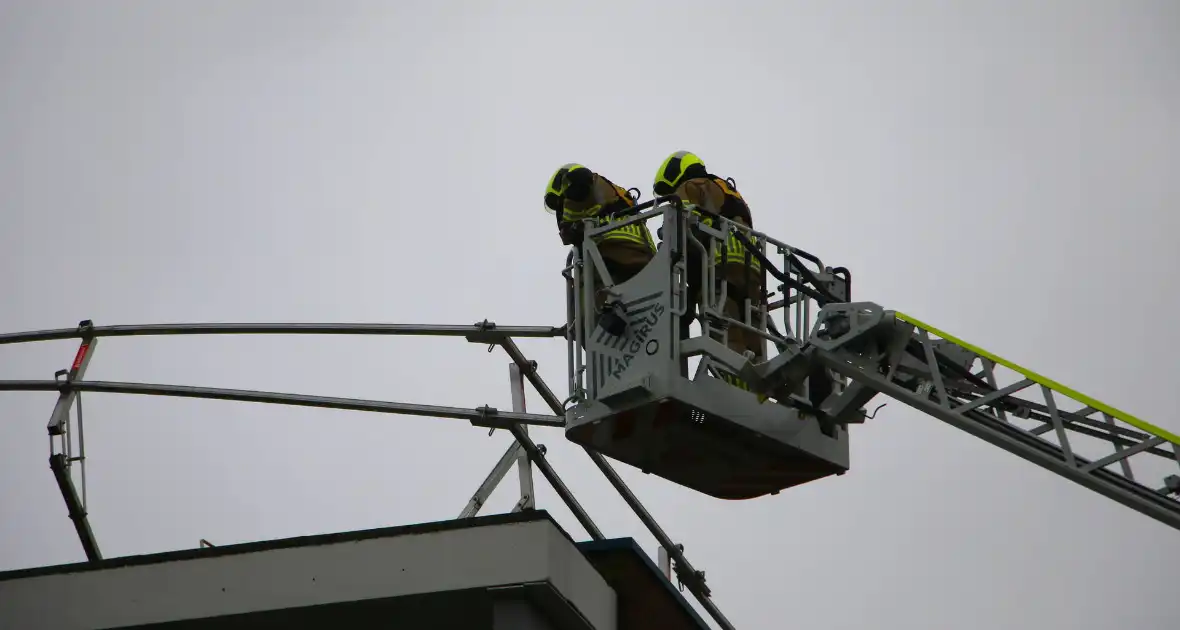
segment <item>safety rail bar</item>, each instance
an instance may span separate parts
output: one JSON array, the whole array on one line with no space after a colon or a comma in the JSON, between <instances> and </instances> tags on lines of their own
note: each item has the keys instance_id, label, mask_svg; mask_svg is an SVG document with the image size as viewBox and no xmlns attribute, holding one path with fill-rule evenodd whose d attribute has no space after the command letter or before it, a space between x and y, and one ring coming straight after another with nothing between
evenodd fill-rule
<instances>
[{"instance_id":1,"label":"safety rail bar","mask_svg":"<svg viewBox=\"0 0 1180 630\"><path fill-rule=\"evenodd\" d=\"M614 219L619 220L630 217L661 205L669 205L677 209L683 210L687 209L687 204L677 195L663 195L624 210L616 212L611 215ZM753 231L754 234L771 242L778 246L790 249L794 254L813 263L816 267L821 269L825 266L818 257L800 248L788 245L761 232ZM719 218L721 216L701 208L696 208L696 211L706 215ZM835 268L842 271L847 272L845 268ZM747 231L751 231L748 226L744 226ZM648 216L656 216L652 214Z\"/></svg>"},{"instance_id":2,"label":"safety rail bar","mask_svg":"<svg viewBox=\"0 0 1180 630\"><path fill-rule=\"evenodd\" d=\"M546 327L498 326L490 322L472 325L429 325L362 323L188 323L137 325L94 326L84 333L77 328L68 328L0 334L0 345L8 344L80 338L85 334L94 337L173 335L280 334L339 335L452 336L464 337L482 335L490 339L513 338L543 338L558 337L564 334L564 327Z\"/></svg>"},{"instance_id":3,"label":"safety rail bar","mask_svg":"<svg viewBox=\"0 0 1180 630\"><path fill-rule=\"evenodd\" d=\"M502 411L493 407L485 406L472 409L444 406L404 403L385 401L234 389L129 382L33 380L0 380L0 391L67 391L115 393L276 404L344 410L374 412L441 418L467 419L475 426L490 428L507 428L512 424L524 424L540 426L564 427L564 418L557 416Z\"/></svg>"},{"instance_id":4,"label":"safety rail bar","mask_svg":"<svg viewBox=\"0 0 1180 630\"><path fill-rule=\"evenodd\" d=\"M79 437L81 441L81 395L83 391L212 399L464 419L479 427L506 428L592 539L603 540L602 532L548 461L543 445L536 444L525 429L527 425L564 427L564 405L539 375L537 363L526 358L513 339L567 337L567 327L501 326L487 320L471 325L430 325L363 323L187 323L99 326L86 319L78 327L0 334L0 345L76 339L82 340L69 369L57 372L64 380L0 380L0 391L57 391L59 396L48 425L51 441L50 465L89 562L103 559L86 513L84 468L82 495L77 490L70 472L71 462L84 460L84 445L79 444L80 457L72 457L70 408L78 404ZM555 415L498 410L487 405L476 409L248 390L125 382L87 381L84 377L100 338L165 335L216 335L264 334L438 336L465 338L469 342L502 348ZM733 630L733 626L711 599L711 590L705 585L704 572L694 568L683 553L684 546L673 542L605 458L599 453L582 448L676 564L676 574L714 621L725 630ZM54 438L63 440L62 453L55 452Z\"/></svg>"},{"instance_id":5,"label":"safety rail bar","mask_svg":"<svg viewBox=\"0 0 1180 630\"><path fill-rule=\"evenodd\" d=\"M786 309L792 304L803 302L808 297L819 306L832 301L851 301L851 295L838 296L826 295L826 289L820 285L817 277L825 273L841 276L850 292L851 272L843 267L827 268L820 258L802 249L775 238L768 234L691 204L686 204L673 194L658 198L612 215L609 222L588 226L584 233L590 238L636 223L642 223L671 211L686 219L690 211L712 218L719 227L697 226L700 231L724 242L726 234L734 234L744 247L760 260L763 270L783 283L779 290L794 289L796 294L768 304L767 311ZM803 305L793 329L796 335L805 336L811 329L811 311L809 303ZM783 262L780 268L765 254L766 244L774 245ZM814 271L801 261L806 260L815 266Z\"/></svg>"}]
</instances>

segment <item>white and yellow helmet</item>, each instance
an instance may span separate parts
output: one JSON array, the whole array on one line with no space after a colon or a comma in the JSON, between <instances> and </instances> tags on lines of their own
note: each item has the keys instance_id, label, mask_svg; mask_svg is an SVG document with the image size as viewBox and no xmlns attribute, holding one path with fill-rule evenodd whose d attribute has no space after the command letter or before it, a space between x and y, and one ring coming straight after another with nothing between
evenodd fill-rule
<instances>
[{"instance_id":1,"label":"white and yellow helmet","mask_svg":"<svg viewBox=\"0 0 1180 630\"><path fill-rule=\"evenodd\" d=\"M563 198L568 188L567 175L571 172L581 169L587 169L583 165L575 163L567 163L559 168L553 175L548 182L544 199L545 207L545 211L551 214L555 214L561 212L563 203Z\"/></svg>"}]
</instances>

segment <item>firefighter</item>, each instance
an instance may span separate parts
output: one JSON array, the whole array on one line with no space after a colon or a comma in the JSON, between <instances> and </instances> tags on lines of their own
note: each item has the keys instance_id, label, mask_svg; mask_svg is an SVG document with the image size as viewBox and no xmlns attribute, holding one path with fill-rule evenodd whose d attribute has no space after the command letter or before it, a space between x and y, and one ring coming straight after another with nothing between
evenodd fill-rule
<instances>
[{"instance_id":1,"label":"firefighter","mask_svg":"<svg viewBox=\"0 0 1180 630\"><path fill-rule=\"evenodd\" d=\"M753 227L749 206L732 182L711 173L699 157L689 151L677 151L664 160L655 176L654 189L656 196L676 195L683 201L747 227ZM734 236L729 235L725 244L717 244L714 259L717 279L726 283L727 296L722 308L727 317L744 322L760 330L764 328L760 311L764 298L761 262ZM700 308L702 263L699 251L689 247L687 280L691 304L681 319L681 338L688 337L688 328L695 316L695 309ZM764 361L765 341L760 335L731 324L728 328L728 347L740 354L749 351L754 355L752 362ZM703 224L719 228L713 217L696 212ZM725 380L744 389L748 389L742 381L727 374ZM708 247L710 240L698 232L697 238ZM748 318L746 312L747 299L754 309ZM757 246L757 240L750 235L744 235L751 244Z\"/></svg>"},{"instance_id":2,"label":"firefighter","mask_svg":"<svg viewBox=\"0 0 1180 630\"><path fill-rule=\"evenodd\" d=\"M612 214L634 207L636 201L629 192L601 175L580 164L570 163L559 168L549 180L544 198L546 211L556 215L559 234L564 244L577 246L580 252L583 243L584 220L589 219L599 225L608 223ZM635 276L654 256L656 247L650 232L644 224L636 222L596 236L592 238L614 283L620 284ZM607 295L602 278L595 273L594 296L595 311L601 314ZM585 266L592 264L584 255Z\"/></svg>"}]
</instances>

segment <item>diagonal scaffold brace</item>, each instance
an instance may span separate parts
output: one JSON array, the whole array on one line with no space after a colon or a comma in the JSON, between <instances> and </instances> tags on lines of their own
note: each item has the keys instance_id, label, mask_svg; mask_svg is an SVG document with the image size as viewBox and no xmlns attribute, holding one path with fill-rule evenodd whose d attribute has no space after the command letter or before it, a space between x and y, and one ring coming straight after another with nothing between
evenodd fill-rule
<instances>
[{"instance_id":1,"label":"diagonal scaffold brace","mask_svg":"<svg viewBox=\"0 0 1180 630\"><path fill-rule=\"evenodd\" d=\"M661 553L666 553L674 564L674 570L680 583L690 591L698 602L718 625L725 630L735 630L733 626L711 598L711 591L705 582L705 573L693 567L684 554L684 546L673 541L647 510L603 455L584 447L582 449L599 469L660 545ZM511 338L504 338L496 343L502 347L542 399L555 414L565 415L565 406L539 374L536 362L528 360ZM545 470L544 452L535 446L521 426L511 428L518 443L525 446L530 458ZM568 491L558 491L580 522L585 517L584 528L589 519L582 508ZM595 526L586 530L596 541L603 538Z\"/></svg>"},{"instance_id":2,"label":"diagonal scaffold brace","mask_svg":"<svg viewBox=\"0 0 1180 630\"><path fill-rule=\"evenodd\" d=\"M515 439L479 487L457 518L463 519L475 517L499 484L515 464L518 470L520 489L520 495L511 512L535 509L535 496L533 487L532 466L528 455L521 443ZM512 362L509 366L510 387L513 412L525 412L525 400L522 375L519 366ZM521 428L527 435L527 424ZM494 431L494 427L489 432L489 437ZM543 446L538 445L538 449L543 450Z\"/></svg>"}]
</instances>

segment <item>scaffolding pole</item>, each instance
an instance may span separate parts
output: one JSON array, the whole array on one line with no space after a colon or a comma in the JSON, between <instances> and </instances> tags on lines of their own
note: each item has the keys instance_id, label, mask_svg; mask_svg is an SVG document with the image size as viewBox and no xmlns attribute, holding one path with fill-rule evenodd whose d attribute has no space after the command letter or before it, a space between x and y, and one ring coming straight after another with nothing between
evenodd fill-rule
<instances>
[{"instance_id":1,"label":"scaffolding pole","mask_svg":"<svg viewBox=\"0 0 1180 630\"><path fill-rule=\"evenodd\" d=\"M93 338L131 336L194 335L251 334L339 335L441 336L464 337L470 341L491 343L510 338L548 338L564 336L565 327L524 326L499 326L487 320L473 325L436 325L357 323L205 323L94 326L87 332ZM58 329L0 334L0 345L81 338L83 334L76 328Z\"/></svg>"},{"instance_id":2,"label":"scaffolding pole","mask_svg":"<svg viewBox=\"0 0 1180 630\"><path fill-rule=\"evenodd\" d=\"M475 409L383 401L233 389L123 382L85 381L65 382L49 380L0 380L0 391L54 391L71 392L82 391L179 397L288 405L468 420L475 426L504 429L513 424L529 424L558 427L564 426L564 419L558 416L501 411L487 405Z\"/></svg>"}]
</instances>

